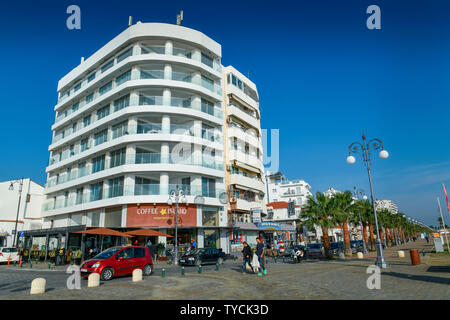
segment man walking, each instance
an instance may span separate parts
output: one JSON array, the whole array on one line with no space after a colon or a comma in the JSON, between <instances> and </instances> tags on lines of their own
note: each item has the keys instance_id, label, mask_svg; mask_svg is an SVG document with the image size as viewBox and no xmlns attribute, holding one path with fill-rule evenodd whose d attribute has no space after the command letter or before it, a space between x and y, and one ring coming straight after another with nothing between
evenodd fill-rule
<instances>
[{"instance_id":1,"label":"man walking","mask_svg":"<svg viewBox=\"0 0 450 320\"><path fill-rule=\"evenodd\" d=\"M257 254L260 265L259 271L258 275L262 275L261 271L262 273L262 270L265 276L267 273L266 269L263 263L264 251L265 251L263 239L257 238L257 242L256 253Z\"/></svg>"},{"instance_id":2,"label":"man walking","mask_svg":"<svg viewBox=\"0 0 450 320\"><path fill-rule=\"evenodd\" d=\"M246 272L246 265L247 263L251 266L249 267L252 268L251 262L252 252L251 248L248 246L247 242L243 242L244 247L242 251L243 255L243 268L242 266L243 272L241 273L245 274Z\"/></svg>"}]
</instances>

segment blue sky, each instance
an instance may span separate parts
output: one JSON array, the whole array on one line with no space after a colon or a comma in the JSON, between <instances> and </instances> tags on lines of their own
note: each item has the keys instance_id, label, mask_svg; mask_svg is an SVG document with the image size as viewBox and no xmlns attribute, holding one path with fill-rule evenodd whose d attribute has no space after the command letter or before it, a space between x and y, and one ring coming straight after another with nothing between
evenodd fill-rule
<instances>
[{"instance_id":1,"label":"blue sky","mask_svg":"<svg viewBox=\"0 0 450 320\"><path fill-rule=\"evenodd\" d=\"M360 160L353 167L345 163L349 143L361 140L362 130L370 138L381 138L390 154L389 160L374 159L373 178L376 199L393 199L402 211L429 224L436 224L438 213L436 197L440 196L443 202L442 181L450 187L449 109L450 26L448 1L281 1L276 2L246 1L114 1L105 1L41 1L1 2L0 7L0 38L3 44L0 54L3 121L0 132L4 150L0 162L0 181L26 176L44 184L55 102L57 81L79 63L82 56L88 57L127 27L129 14L134 17L134 21L175 23L178 10L184 9L184 25L201 31L222 45L224 66L231 64L257 84L261 101L262 127L268 129L280 129L280 169L291 179L301 178L310 183L314 192L323 191L331 187L342 190L351 189L356 186L369 192L366 172ZM80 5L82 15L81 30L75 31L66 29L66 8L72 4ZM381 30L367 30L366 25L366 7L375 3L381 7Z\"/></svg>"}]
</instances>

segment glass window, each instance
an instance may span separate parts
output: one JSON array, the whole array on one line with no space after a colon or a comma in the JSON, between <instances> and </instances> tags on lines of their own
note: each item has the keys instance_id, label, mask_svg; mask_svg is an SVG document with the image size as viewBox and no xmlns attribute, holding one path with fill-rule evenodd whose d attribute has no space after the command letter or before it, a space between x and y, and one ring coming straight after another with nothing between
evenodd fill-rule
<instances>
[{"instance_id":1,"label":"glass window","mask_svg":"<svg viewBox=\"0 0 450 320\"><path fill-rule=\"evenodd\" d=\"M211 102L202 98L201 101L201 111L207 113L211 115L214 115L214 103Z\"/></svg>"},{"instance_id":2,"label":"glass window","mask_svg":"<svg viewBox=\"0 0 450 320\"><path fill-rule=\"evenodd\" d=\"M80 146L81 152L87 150L89 147L89 139L85 139L81 141Z\"/></svg>"},{"instance_id":3,"label":"glass window","mask_svg":"<svg viewBox=\"0 0 450 320\"><path fill-rule=\"evenodd\" d=\"M81 87L82 82L81 84L81 82L79 83L78 84L74 86L74 90L75 92L79 90Z\"/></svg>"},{"instance_id":4,"label":"glass window","mask_svg":"<svg viewBox=\"0 0 450 320\"><path fill-rule=\"evenodd\" d=\"M99 157L97 157L92 160L92 173L95 173L101 171L105 169L105 155Z\"/></svg>"},{"instance_id":5,"label":"glass window","mask_svg":"<svg viewBox=\"0 0 450 320\"><path fill-rule=\"evenodd\" d=\"M99 133L94 136L95 146L99 145L107 141L107 130L105 130Z\"/></svg>"},{"instance_id":6,"label":"glass window","mask_svg":"<svg viewBox=\"0 0 450 320\"><path fill-rule=\"evenodd\" d=\"M132 55L132 48L129 48L129 49L125 51L119 55L117 57L117 63L118 63L122 61L128 57Z\"/></svg>"},{"instance_id":7,"label":"glass window","mask_svg":"<svg viewBox=\"0 0 450 320\"><path fill-rule=\"evenodd\" d=\"M127 95L115 101L114 102L114 112L118 111L128 106L129 106L130 99L130 95Z\"/></svg>"},{"instance_id":8,"label":"glass window","mask_svg":"<svg viewBox=\"0 0 450 320\"><path fill-rule=\"evenodd\" d=\"M88 76L87 81L88 79L88 83L95 79L96 73L95 72L93 73L92 74Z\"/></svg>"},{"instance_id":9,"label":"glass window","mask_svg":"<svg viewBox=\"0 0 450 320\"><path fill-rule=\"evenodd\" d=\"M127 248L123 250L116 255L116 259L122 258L123 259L129 259L134 258L134 248Z\"/></svg>"},{"instance_id":10,"label":"glass window","mask_svg":"<svg viewBox=\"0 0 450 320\"><path fill-rule=\"evenodd\" d=\"M126 164L125 163L126 151L126 148L122 148L122 149L110 152L110 168L111 168Z\"/></svg>"},{"instance_id":11,"label":"glass window","mask_svg":"<svg viewBox=\"0 0 450 320\"><path fill-rule=\"evenodd\" d=\"M110 106L108 105L102 108L97 111L97 120L99 120L109 115L110 111Z\"/></svg>"},{"instance_id":12,"label":"glass window","mask_svg":"<svg viewBox=\"0 0 450 320\"><path fill-rule=\"evenodd\" d=\"M117 86L122 84L127 81L131 80L131 71L128 71L123 74L117 77L115 81Z\"/></svg>"},{"instance_id":13,"label":"glass window","mask_svg":"<svg viewBox=\"0 0 450 320\"><path fill-rule=\"evenodd\" d=\"M232 84L236 86L237 86L237 79L233 74L232 76Z\"/></svg>"},{"instance_id":14,"label":"glass window","mask_svg":"<svg viewBox=\"0 0 450 320\"><path fill-rule=\"evenodd\" d=\"M110 81L110 82L106 84L99 89L99 94L101 95L107 92L112 89L112 81Z\"/></svg>"},{"instance_id":15,"label":"glass window","mask_svg":"<svg viewBox=\"0 0 450 320\"><path fill-rule=\"evenodd\" d=\"M89 125L90 125L91 121L91 117L90 115L86 117L83 119L83 126L86 127Z\"/></svg>"},{"instance_id":16,"label":"glass window","mask_svg":"<svg viewBox=\"0 0 450 320\"><path fill-rule=\"evenodd\" d=\"M203 209L202 212L202 225L205 226L218 226L219 222L219 215L218 211L210 211Z\"/></svg>"},{"instance_id":17,"label":"glass window","mask_svg":"<svg viewBox=\"0 0 450 320\"><path fill-rule=\"evenodd\" d=\"M114 59L111 60L101 67L101 71L102 73L106 71L111 68L114 64Z\"/></svg>"},{"instance_id":18,"label":"glass window","mask_svg":"<svg viewBox=\"0 0 450 320\"><path fill-rule=\"evenodd\" d=\"M108 194L109 198L123 196L124 178L125 177L119 177L117 178L111 179L108 181L109 187Z\"/></svg>"},{"instance_id":19,"label":"glass window","mask_svg":"<svg viewBox=\"0 0 450 320\"><path fill-rule=\"evenodd\" d=\"M72 112L76 111L77 109L78 111L79 106L79 102L75 103L72 107Z\"/></svg>"},{"instance_id":20,"label":"glass window","mask_svg":"<svg viewBox=\"0 0 450 320\"><path fill-rule=\"evenodd\" d=\"M213 66L213 59L203 53L201 55L201 59L202 63L212 68Z\"/></svg>"},{"instance_id":21,"label":"glass window","mask_svg":"<svg viewBox=\"0 0 450 320\"><path fill-rule=\"evenodd\" d=\"M103 182L98 182L100 183L92 184L90 185L91 191L91 195L90 200L93 201L101 200L102 199L103 187Z\"/></svg>"},{"instance_id":22,"label":"glass window","mask_svg":"<svg viewBox=\"0 0 450 320\"><path fill-rule=\"evenodd\" d=\"M94 93L89 94L91 95L86 96L85 100L86 104L92 101L93 101L94 95Z\"/></svg>"},{"instance_id":23,"label":"glass window","mask_svg":"<svg viewBox=\"0 0 450 320\"><path fill-rule=\"evenodd\" d=\"M146 249L144 248L134 248L134 257L136 258L140 258L145 257L145 253Z\"/></svg>"},{"instance_id":24,"label":"glass window","mask_svg":"<svg viewBox=\"0 0 450 320\"><path fill-rule=\"evenodd\" d=\"M215 184L215 180L213 179L203 177L202 180L202 196L207 197L211 197L215 198L216 197Z\"/></svg>"},{"instance_id":25,"label":"glass window","mask_svg":"<svg viewBox=\"0 0 450 320\"><path fill-rule=\"evenodd\" d=\"M82 203L83 201L83 194L84 188L78 188L76 191L76 203L77 205Z\"/></svg>"},{"instance_id":26,"label":"glass window","mask_svg":"<svg viewBox=\"0 0 450 320\"><path fill-rule=\"evenodd\" d=\"M112 127L112 139L115 139L124 135L127 133L127 129L128 123L129 122L125 121L121 123Z\"/></svg>"}]
</instances>

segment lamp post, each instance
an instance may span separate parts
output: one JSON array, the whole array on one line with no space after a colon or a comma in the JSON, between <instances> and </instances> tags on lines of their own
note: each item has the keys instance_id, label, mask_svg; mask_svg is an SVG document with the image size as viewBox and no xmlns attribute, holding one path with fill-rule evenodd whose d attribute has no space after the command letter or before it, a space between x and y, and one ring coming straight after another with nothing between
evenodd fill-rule
<instances>
[{"instance_id":1,"label":"lamp post","mask_svg":"<svg viewBox=\"0 0 450 320\"><path fill-rule=\"evenodd\" d=\"M19 184L19 199L18 204L16 217L15 224L13 246L16 247L17 247L16 241L17 229L18 219L19 215L21 198L22 194L23 182L23 177L19 180L13 181L10 183L9 190L12 191L14 190L14 184Z\"/></svg>"},{"instance_id":2,"label":"lamp post","mask_svg":"<svg viewBox=\"0 0 450 320\"><path fill-rule=\"evenodd\" d=\"M356 142L352 143L349 147L349 155L347 158L347 163L354 164L356 160L352 153L356 153L361 152L364 163L367 169L368 175L371 194L371 199L374 213L377 235L376 245L377 253L376 265L382 268L387 268L387 263L384 258L383 254L383 250L379 236L379 231L377 215L374 198L374 195L372 181L370 168L371 164L371 149L376 150L382 149L379 153L379 157L383 159L387 159L389 155L387 151L384 149L382 141L378 139L373 139L367 142L363 132L362 139L362 143Z\"/></svg>"},{"instance_id":3,"label":"lamp post","mask_svg":"<svg viewBox=\"0 0 450 320\"><path fill-rule=\"evenodd\" d=\"M178 266L178 236L177 238L178 232L178 211L179 203L187 203L187 200L182 189L179 189L178 185L177 184L176 189L177 190L172 190L170 193L169 198L167 202L171 207L174 202L176 204L175 221L175 251L174 264Z\"/></svg>"},{"instance_id":4,"label":"lamp post","mask_svg":"<svg viewBox=\"0 0 450 320\"><path fill-rule=\"evenodd\" d=\"M360 210L358 210L359 222L361 227L363 240L363 253L367 255L368 251L366 247L365 240L364 236L366 231L363 226L361 217L360 212ZM367 196L365 194L363 189L361 189L357 190L355 186L354 189L354 195L357 201L358 199L359 201L359 195L361 195L363 200L367 200Z\"/></svg>"}]
</instances>

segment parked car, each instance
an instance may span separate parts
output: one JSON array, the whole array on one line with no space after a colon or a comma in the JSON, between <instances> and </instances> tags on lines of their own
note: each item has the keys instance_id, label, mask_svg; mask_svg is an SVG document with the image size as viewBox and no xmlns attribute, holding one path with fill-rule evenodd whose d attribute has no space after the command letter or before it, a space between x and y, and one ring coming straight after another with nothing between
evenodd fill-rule
<instances>
[{"instance_id":1,"label":"parked car","mask_svg":"<svg viewBox=\"0 0 450 320\"><path fill-rule=\"evenodd\" d=\"M82 277L88 277L91 273L96 273L100 274L101 279L106 281L112 279L113 277L131 274L135 269L139 269L143 270L143 275L148 276L152 273L153 267L152 257L151 256L148 247L130 246L125 247L112 247L102 252L90 259L82 263L80 270Z\"/></svg>"},{"instance_id":2,"label":"parked car","mask_svg":"<svg viewBox=\"0 0 450 320\"><path fill-rule=\"evenodd\" d=\"M10 262L14 262L14 261L18 262L20 258L19 252L17 248L5 247L1 247L0 250L0 263L8 262L8 259Z\"/></svg>"},{"instance_id":3,"label":"parked car","mask_svg":"<svg viewBox=\"0 0 450 320\"><path fill-rule=\"evenodd\" d=\"M309 243L307 246L306 250L307 258L319 258L323 257L323 245L319 243Z\"/></svg>"},{"instance_id":4,"label":"parked car","mask_svg":"<svg viewBox=\"0 0 450 320\"><path fill-rule=\"evenodd\" d=\"M339 251L344 251L344 243L342 242L330 242L330 246L331 254L334 255L338 255L339 253Z\"/></svg>"},{"instance_id":5,"label":"parked car","mask_svg":"<svg viewBox=\"0 0 450 320\"><path fill-rule=\"evenodd\" d=\"M363 240L353 240L349 242L351 247L352 253L363 252Z\"/></svg>"},{"instance_id":6,"label":"parked car","mask_svg":"<svg viewBox=\"0 0 450 320\"><path fill-rule=\"evenodd\" d=\"M196 249L188 253L187 253L180 257L179 262L180 265L194 265L198 266L206 264L217 264L215 263L223 264L225 257L225 253L218 249L212 248L199 248L201 249Z\"/></svg>"}]
</instances>

